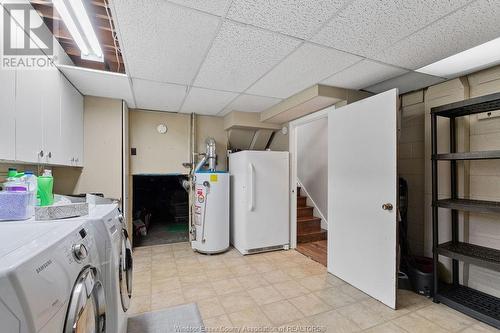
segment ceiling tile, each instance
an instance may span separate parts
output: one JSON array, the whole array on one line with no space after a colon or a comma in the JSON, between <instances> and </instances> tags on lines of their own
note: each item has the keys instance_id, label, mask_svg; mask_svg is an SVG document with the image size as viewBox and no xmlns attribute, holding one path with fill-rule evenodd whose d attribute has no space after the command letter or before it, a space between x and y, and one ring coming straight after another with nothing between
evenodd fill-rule
<instances>
[{"instance_id":1,"label":"ceiling tile","mask_svg":"<svg viewBox=\"0 0 500 333\"><path fill-rule=\"evenodd\" d=\"M225 21L195 81L195 86L221 90L241 92L263 75L286 56L299 44L298 40L238 23Z\"/></svg>"},{"instance_id":2,"label":"ceiling tile","mask_svg":"<svg viewBox=\"0 0 500 333\"><path fill-rule=\"evenodd\" d=\"M72 66L58 66L59 69L74 86L84 95L112 98L125 100L130 108L135 106L129 79L126 75L122 74L95 70Z\"/></svg>"},{"instance_id":3,"label":"ceiling tile","mask_svg":"<svg viewBox=\"0 0 500 333\"><path fill-rule=\"evenodd\" d=\"M281 99L269 97L252 95L242 94L224 109L219 115L224 115L232 111L253 112L259 112L263 111L280 102Z\"/></svg>"},{"instance_id":4,"label":"ceiling tile","mask_svg":"<svg viewBox=\"0 0 500 333\"><path fill-rule=\"evenodd\" d=\"M215 90L192 87L187 98L182 107L181 112L186 113L194 113L206 115L215 115L219 112L239 94L235 93Z\"/></svg>"},{"instance_id":5,"label":"ceiling tile","mask_svg":"<svg viewBox=\"0 0 500 333\"><path fill-rule=\"evenodd\" d=\"M208 14L178 6L162 0L139 1L131 0L114 0L115 15L117 23L122 51L126 58L127 71L132 77L156 81L183 84L189 84L193 79L216 33L220 18Z\"/></svg>"},{"instance_id":6,"label":"ceiling tile","mask_svg":"<svg viewBox=\"0 0 500 333\"><path fill-rule=\"evenodd\" d=\"M318 29L334 14L346 4L350 0L323 0L317 1L303 0L281 1L257 0L252 1L244 0L234 0L231 5L227 17L231 19L297 37L307 39Z\"/></svg>"},{"instance_id":7,"label":"ceiling tile","mask_svg":"<svg viewBox=\"0 0 500 333\"><path fill-rule=\"evenodd\" d=\"M225 7L229 0L209 0L211 1L203 0L168 0L173 3L174 3L191 8L207 12L216 15L220 16L224 14Z\"/></svg>"},{"instance_id":8,"label":"ceiling tile","mask_svg":"<svg viewBox=\"0 0 500 333\"><path fill-rule=\"evenodd\" d=\"M346 53L321 46L306 43L299 48L249 89L248 92L252 94L270 96L280 98L286 98L325 79L329 76L340 71L362 59L362 58Z\"/></svg>"},{"instance_id":9,"label":"ceiling tile","mask_svg":"<svg viewBox=\"0 0 500 333\"><path fill-rule=\"evenodd\" d=\"M408 72L407 70L368 60L363 60L330 77L320 83L332 86L350 89L361 89L389 79L403 74Z\"/></svg>"},{"instance_id":10,"label":"ceiling tile","mask_svg":"<svg viewBox=\"0 0 500 333\"><path fill-rule=\"evenodd\" d=\"M186 93L186 86L156 82L138 79L133 79L133 90L135 95L138 108L153 110L175 112L179 111L181 105Z\"/></svg>"},{"instance_id":11,"label":"ceiling tile","mask_svg":"<svg viewBox=\"0 0 500 333\"><path fill-rule=\"evenodd\" d=\"M326 45L342 50L365 56L370 58L399 40L409 35L466 4L473 0L429 0L425 1L391 0L356 0L323 28L312 40L318 43Z\"/></svg>"},{"instance_id":12,"label":"ceiling tile","mask_svg":"<svg viewBox=\"0 0 500 333\"><path fill-rule=\"evenodd\" d=\"M400 94L434 85L441 82L445 81L445 79L429 75L416 72L409 72L398 77L391 79L385 81L369 87L365 88L365 90L371 92L376 93L380 93L394 88L398 88Z\"/></svg>"},{"instance_id":13,"label":"ceiling tile","mask_svg":"<svg viewBox=\"0 0 500 333\"><path fill-rule=\"evenodd\" d=\"M387 49L376 57L382 61L399 65L412 69L416 69L494 39L500 37L500 25L498 22L500 15L500 1L496 0L480 0L434 23Z\"/></svg>"}]
</instances>

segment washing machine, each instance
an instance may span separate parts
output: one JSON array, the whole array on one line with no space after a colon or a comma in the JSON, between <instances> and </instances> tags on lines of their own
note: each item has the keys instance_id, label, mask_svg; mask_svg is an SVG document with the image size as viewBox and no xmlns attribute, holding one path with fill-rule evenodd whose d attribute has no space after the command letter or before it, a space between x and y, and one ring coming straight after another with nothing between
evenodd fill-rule
<instances>
[{"instance_id":1,"label":"washing machine","mask_svg":"<svg viewBox=\"0 0 500 333\"><path fill-rule=\"evenodd\" d=\"M91 226L84 220L54 222L30 222L18 223L0 222L0 332L41 333L73 333L77 332L94 333L104 333L107 325L106 301L98 251Z\"/></svg>"},{"instance_id":2,"label":"washing machine","mask_svg":"<svg viewBox=\"0 0 500 333\"><path fill-rule=\"evenodd\" d=\"M132 272L133 266L132 253L132 249L126 226L117 204L103 204L92 207L86 219L96 230L96 240L101 244L105 244L98 247L99 255L103 263L102 268L104 275L104 287L106 295L107 309L107 333L126 333L127 329L127 311L129 307L132 293Z\"/></svg>"}]
</instances>

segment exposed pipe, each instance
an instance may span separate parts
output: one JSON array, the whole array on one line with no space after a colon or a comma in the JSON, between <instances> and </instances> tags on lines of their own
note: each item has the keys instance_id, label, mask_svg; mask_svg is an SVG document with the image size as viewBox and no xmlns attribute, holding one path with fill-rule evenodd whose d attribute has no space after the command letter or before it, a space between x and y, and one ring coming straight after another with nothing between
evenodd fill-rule
<instances>
[{"instance_id":1,"label":"exposed pipe","mask_svg":"<svg viewBox=\"0 0 500 333\"><path fill-rule=\"evenodd\" d=\"M190 120L190 162L189 160L190 166L190 172L187 180L183 181L183 186L188 192L188 200L189 204L188 215L189 230L190 238L192 241L194 233L193 234L194 229L192 224L193 222L192 206L194 201L194 192L192 184L193 180L194 159L195 145L196 144L195 140L196 136L195 135L195 122L196 118L195 113L191 113Z\"/></svg>"},{"instance_id":2,"label":"exposed pipe","mask_svg":"<svg viewBox=\"0 0 500 333\"><path fill-rule=\"evenodd\" d=\"M216 157L217 159L216 151L216 140L210 137L205 140L206 146L206 152L203 154L199 154L203 156L203 157L201 161L199 161L194 170L194 173L198 171L208 163L208 170L213 171L215 171L216 167Z\"/></svg>"}]
</instances>

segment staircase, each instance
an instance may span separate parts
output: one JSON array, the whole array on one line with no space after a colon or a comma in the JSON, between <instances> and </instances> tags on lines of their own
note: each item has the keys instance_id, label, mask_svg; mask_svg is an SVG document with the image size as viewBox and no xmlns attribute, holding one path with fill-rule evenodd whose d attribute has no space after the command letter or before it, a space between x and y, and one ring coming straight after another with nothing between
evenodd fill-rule
<instances>
[{"instance_id":1,"label":"staircase","mask_svg":"<svg viewBox=\"0 0 500 333\"><path fill-rule=\"evenodd\" d=\"M297 243L306 243L319 241L327 239L327 231L321 228L321 218L315 217L313 214L313 207L307 205L307 196L301 196L301 188L297 186Z\"/></svg>"}]
</instances>

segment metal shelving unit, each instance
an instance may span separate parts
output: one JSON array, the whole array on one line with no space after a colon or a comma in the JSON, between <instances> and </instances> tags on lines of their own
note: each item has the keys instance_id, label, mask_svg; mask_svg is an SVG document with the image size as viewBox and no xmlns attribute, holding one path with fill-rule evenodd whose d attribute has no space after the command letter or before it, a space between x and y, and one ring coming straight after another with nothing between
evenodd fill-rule
<instances>
[{"instance_id":1,"label":"metal shelving unit","mask_svg":"<svg viewBox=\"0 0 500 333\"><path fill-rule=\"evenodd\" d=\"M434 276L434 301L443 303L455 309L500 329L500 298L495 297L459 284L459 261L495 270L500 272L500 250L493 249L459 241L458 211L489 213L500 213L500 202L464 199L458 198L457 175L457 161L500 159L500 150L467 152L463 153L457 152L456 129L456 118L500 109L500 93L498 93L437 107L431 109L432 170L432 196L433 244ZM450 162L451 182L451 197L446 199L438 199L438 161L446 161ZM449 118L450 134L450 153L437 154L437 117L444 117ZM438 212L439 208L451 209L452 241L439 244L439 223ZM441 284L438 279L439 254L452 259L452 285Z\"/></svg>"}]
</instances>

